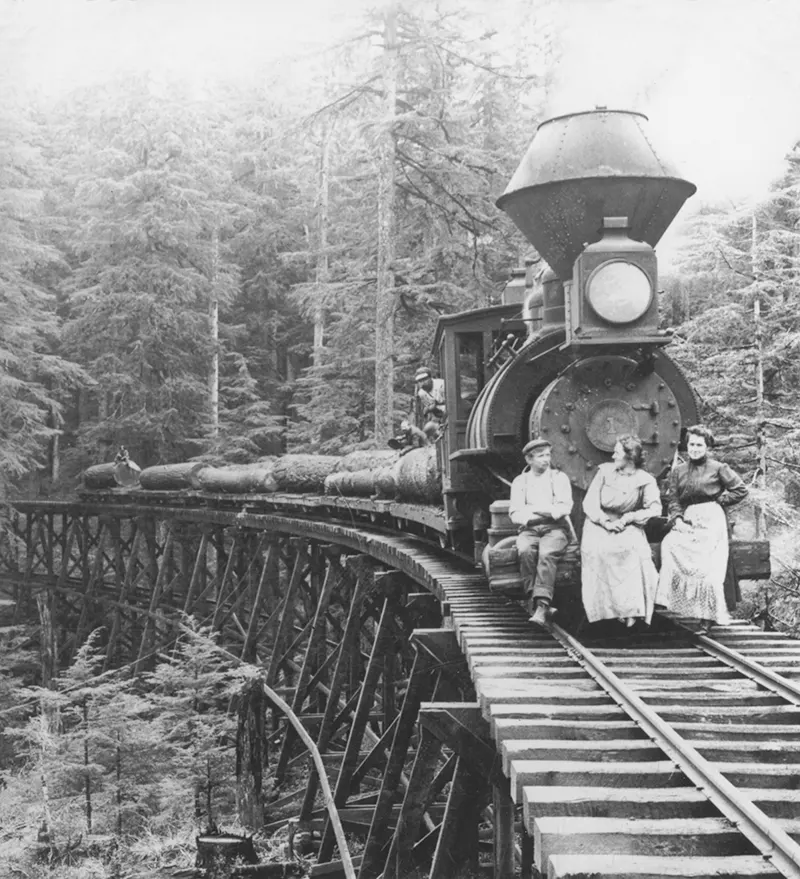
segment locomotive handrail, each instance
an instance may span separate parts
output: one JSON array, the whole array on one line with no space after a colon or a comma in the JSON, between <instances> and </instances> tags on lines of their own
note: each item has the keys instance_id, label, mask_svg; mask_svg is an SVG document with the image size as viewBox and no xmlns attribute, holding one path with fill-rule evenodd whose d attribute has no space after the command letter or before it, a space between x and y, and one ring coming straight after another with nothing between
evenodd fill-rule
<instances>
[{"instance_id":1,"label":"locomotive handrail","mask_svg":"<svg viewBox=\"0 0 800 879\"><path fill-rule=\"evenodd\" d=\"M638 696L600 660L558 625L551 624L551 632L564 648L673 762L708 798L719 811L786 877L800 877L800 846L747 798L692 746Z\"/></svg>"}]
</instances>

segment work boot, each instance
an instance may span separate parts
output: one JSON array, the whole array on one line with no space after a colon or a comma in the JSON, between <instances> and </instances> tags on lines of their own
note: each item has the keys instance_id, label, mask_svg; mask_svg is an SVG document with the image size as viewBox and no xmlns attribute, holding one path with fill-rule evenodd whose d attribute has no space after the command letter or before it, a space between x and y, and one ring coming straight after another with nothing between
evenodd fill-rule
<instances>
[{"instance_id":1,"label":"work boot","mask_svg":"<svg viewBox=\"0 0 800 879\"><path fill-rule=\"evenodd\" d=\"M549 614L548 615L549 605L546 601L538 600L536 604L535 610L533 614L530 618L531 622L542 627L546 627L548 622Z\"/></svg>"}]
</instances>

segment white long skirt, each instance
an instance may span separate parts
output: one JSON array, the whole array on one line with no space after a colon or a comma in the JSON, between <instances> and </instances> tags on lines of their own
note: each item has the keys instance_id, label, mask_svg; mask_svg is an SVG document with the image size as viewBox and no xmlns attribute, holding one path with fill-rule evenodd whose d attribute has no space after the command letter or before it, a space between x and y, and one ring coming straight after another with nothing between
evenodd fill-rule
<instances>
[{"instance_id":1,"label":"white long skirt","mask_svg":"<svg viewBox=\"0 0 800 879\"><path fill-rule=\"evenodd\" d=\"M688 531L671 531L664 539L661 546L661 569L655 602L681 616L710 620L723 624L730 621L724 591L724 582L728 559L728 537L726 517L722 508L716 503L689 505L682 517L692 528Z\"/></svg>"},{"instance_id":2,"label":"white long skirt","mask_svg":"<svg viewBox=\"0 0 800 879\"><path fill-rule=\"evenodd\" d=\"M607 531L586 518L581 547L582 569L582 598L588 622L614 618L641 617L649 624L653 613L653 600L658 581L658 575L652 560L651 550L642 528L632 525L617 533Z\"/></svg>"}]
</instances>

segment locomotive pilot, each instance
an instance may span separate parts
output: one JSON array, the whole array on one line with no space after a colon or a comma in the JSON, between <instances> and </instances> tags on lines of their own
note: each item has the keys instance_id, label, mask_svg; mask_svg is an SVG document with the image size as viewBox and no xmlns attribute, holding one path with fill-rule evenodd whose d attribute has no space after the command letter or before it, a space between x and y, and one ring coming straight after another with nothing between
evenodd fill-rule
<instances>
[{"instance_id":1,"label":"locomotive pilot","mask_svg":"<svg viewBox=\"0 0 800 879\"><path fill-rule=\"evenodd\" d=\"M551 444L544 439L535 439L524 445L523 453L528 466L512 481L509 512L512 523L518 526L517 546L521 573L532 622L544 626L550 617L558 562L563 555L569 542L568 518L573 502L570 480L565 473L551 468Z\"/></svg>"}]
</instances>

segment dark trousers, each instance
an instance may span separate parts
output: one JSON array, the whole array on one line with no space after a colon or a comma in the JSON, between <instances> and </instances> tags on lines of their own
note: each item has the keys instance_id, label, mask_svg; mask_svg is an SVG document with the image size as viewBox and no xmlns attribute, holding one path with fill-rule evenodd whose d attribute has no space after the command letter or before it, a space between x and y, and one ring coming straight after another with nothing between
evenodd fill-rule
<instances>
[{"instance_id":1,"label":"dark trousers","mask_svg":"<svg viewBox=\"0 0 800 879\"><path fill-rule=\"evenodd\" d=\"M552 602L558 562L563 555L568 544L568 536L559 524L542 524L528 527L518 534L516 542L519 557L520 569L526 596L535 599L542 598Z\"/></svg>"}]
</instances>

